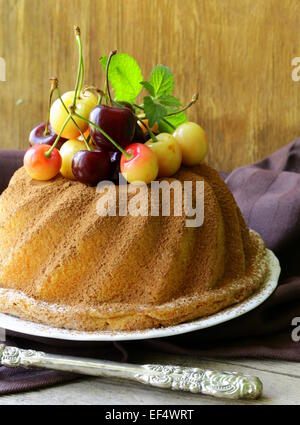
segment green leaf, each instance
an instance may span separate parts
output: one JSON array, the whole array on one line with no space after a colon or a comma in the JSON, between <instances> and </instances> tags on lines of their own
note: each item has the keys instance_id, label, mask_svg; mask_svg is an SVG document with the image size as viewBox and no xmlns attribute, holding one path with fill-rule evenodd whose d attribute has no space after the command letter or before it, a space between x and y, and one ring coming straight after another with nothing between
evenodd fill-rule
<instances>
[{"instance_id":1,"label":"green leaf","mask_svg":"<svg viewBox=\"0 0 300 425\"><path fill-rule=\"evenodd\" d=\"M154 88L155 93L155 97L159 97L163 95L168 95L172 93L174 88L174 79L173 75L171 71L167 66L162 65L158 65L152 70L149 81L150 83Z\"/></svg>"},{"instance_id":2,"label":"green leaf","mask_svg":"<svg viewBox=\"0 0 300 425\"><path fill-rule=\"evenodd\" d=\"M174 108L179 107L182 105L179 99L174 96L170 95L164 95L158 99L161 105L171 108Z\"/></svg>"},{"instance_id":3,"label":"green leaf","mask_svg":"<svg viewBox=\"0 0 300 425\"><path fill-rule=\"evenodd\" d=\"M177 128L180 125L188 121L186 114L183 112L179 112L181 113L172 116L166 117L165 116L165 120L166 120L171 123L171 124ZM173 133L174 131L174 129L164 121L159 121L158 126L159 124L159 131L162 132Z\"/></svg>"},{"instance_id":4,"label":"green leaf","mask_svg":"<svg viewBox=\"0 0 300 425\"><path fill-rule=\"evenodd\" d=\"M151 127L156 123L160 122L160 121L168 112L166 108L158 103L155 103L151 97L147 95L144 99L144 109L146 117L149 121L149 126Z\"/></svg>"},{"instance_id":5,"label":"green leaf","mask_svg":"<svg viewBox=\"0 0 300 425\"><path fill-rule=\"evenodd\" d=\"M147 81L142 81L140 84L145 88L152 97L156 96L155 95L154 87Z\"/></svg>"},{"instance_id":6,"label":"green leaf","mask_svg":"<svg viewBox=\"0 0 300 425\"><path fill-rule=\"evenodd\" d=\"M140 82L144 80L143 79L142 73L140 68L136 61L129 55L125 53L119 53L112 57L109 68L109 80L114 90L115 100L120 101L126 101L134 104L136 98L142 89ZM105 72L108 56L104 56L100 58L100 62Z\"/></svg>"}]
</instances>

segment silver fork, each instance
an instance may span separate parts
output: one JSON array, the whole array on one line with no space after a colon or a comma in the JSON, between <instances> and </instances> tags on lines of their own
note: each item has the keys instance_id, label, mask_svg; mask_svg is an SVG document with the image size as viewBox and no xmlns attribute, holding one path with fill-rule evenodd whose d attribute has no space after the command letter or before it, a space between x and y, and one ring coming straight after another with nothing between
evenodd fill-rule
<instances>
[{"instance_id":1,"label":"silver fork","mask_svg":"<svg viewBox=\"0 0 300 425\"><path fill-rule=\"evenodd\" d=\"M26 350L0 344L0 365L8 367L43 368L69 372L97 377L101 377L125 379L160 388L197 393L218 397L233 399L255 399L261 396L262 392L262 383L258 377L232 372L224 372L199 368L184 367L173 365L167 365L151 364L139 365L67 356L48 354L40 351Z\"/></svg>"}]
</instances>

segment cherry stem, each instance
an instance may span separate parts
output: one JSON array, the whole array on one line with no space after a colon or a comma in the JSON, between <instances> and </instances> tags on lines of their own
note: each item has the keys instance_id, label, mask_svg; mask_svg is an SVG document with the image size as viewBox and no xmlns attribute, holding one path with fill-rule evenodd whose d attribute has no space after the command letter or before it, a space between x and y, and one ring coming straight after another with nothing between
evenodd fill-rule
<instances>
[{"instance_id":1,"label":"cherry stem","mask_svg":"<svg viewBox=\"0 0 300 425\"><path fill-rule=\"evenodd\" d=\"M148 132L150 136L153 141L153 142L157 142L158 140L155 135L151 130L149 126L138 116L133 112L132 112L135 117L137 121L139 121ZM117 102L118 101L114 101L114 104L121 108L126 108L126 106L122 104ZM135 106L141 109L143 109L137 105L133 105Z\"/></svg>"},{"instance_id":2,"label":"cherry stem","mask_svg":"<svg viewBox=\"0 0 300 425\"><path fill-rule=\"evenodd\" d=\"M50 79L51 83L51 87L50 90L48 108L48 113L45 128L44 132L44 136L48 136L50 133L49 129L50 119L50 111L52 102L52 98L55 90L56 90L58 81L57 78L52 78Z\"/></svg>"},{"instance_id":3,"label":"cherry stem","mask_svg":"<svg viewBox=\"0 0 300 425\"><path fill-rule=\"evenodd\" d=\"M191 101L185 106L181 109L171 113L167 114L166 117L168 117L176 115L182 112L183 112L189 108L194 104L196 103L199 97L199 94L197 93L193 95Z\"/></svg>"},{"instance_id":4,"label":"cherry stem","mask_svg":"<svg viewBox=\"0 0 300 425\"><path fill-rule=\"evenodd\" d=\"M128 160L132 158L133 155L128 154L120 145L116 142L102 129L94 123L88 119L75 112L75 116L76 116L84 121L85 121L95 128L105 137L123 154Z\"/></svg>"},{"instance_id":5,"label":"cherry stem","mask_svg":"<svg viewBox=\"0 0 300 425\"><path fill-rule=\"evenodd\" d=\"M80 34L80 29L77 25L74 28L77 44L78 42L79 61L77 73L75 88L74 93L74 98L73 102L74 108L75 109L77 99L78 95L78 90L82 80L82 75L84 72L82 56L82 46Z\"/></svg>"},{"instance_id":6,"label":"cherry stem","mask_svg":"<svg viewBox=\"0 0 300 425\"><path fill-rule=\"evenodd\" d=\"M84 87L83 91L83 95L86 91L89 91L96 92L98 99L98 100L97 104L100 105L102 101L103 96L105 96L105 93L100 89L95 86L86 86L88 87Z\"/></svg>"},{"instance_id":7,"label":"cherry stem","mask_svg":"<svg viewBox=\"0 0 300 425\"><path fill-rule=\"evenodd\" d=\"M139 105L134 103L133 106L136 107L136 108L144 111L144 108L143 107Z\"/></svg>"},{"instance_id":8,"label":"cherry stem","mask_svg":"<svg viewBox=\"0 0 300 425\"><path fill-rule=\"evenodd\" d=\"M196 103L199 97L199 94L197 93L193 95L191 101L185 106L181 109L174 112L168 114L163 118L162 119L163 122L168 125L174 130L176 129L176 126L175 126L170 122L166 119L169 117L174 116L185 111L189 108L194 104ZM135 107L139 109L144 111L144 109L142 106L135 104L134 105ZM146 116L144 113L143 115L139 117L139 119L143 119L147 117Z\"/></svg>"},{"instance_id":9,"label":"cherry stem","mask_svg":"<svg viewBox=\"0 0 300 425\"><path fill-rule=\"evenodd\" d=\"M49 150L44 153L45 157L48 158L50 157L52 152L56 146L59 140L64 129L70 120L71 119L71 115L68 115L68 116L65 121L54 143Z\"/></svg>"},{"instance_id":10,"label":"cherry stem","mask_svg":"<svg viewBox=\"0 0 300 425\"><path fill-rule=\"evenodd\" d=\"M78 92L79 90L79 97L80 95L81 94L84 82L84 74L85 76L84 65L83 58L82 56L81 65L81 79L79 88Z\"/></svg>"},{"instance_id":11,"label":"cherry stem","mask_svg":"<svg viewBox=\"0 0 300 425\"><path fill-rule=\"evenodd\" d=\"M151 138L153 141L154 142L158 142L158 139L157 138L150 128L144 121L137 117L138 120L144 127L148 132L149 133Z\"/></svg>"},{"instance_id":12,"label":"cherry stem","mask_svg":"<svg viewBox=\"0 0 300 425\"><path fill-rule=\"evenodd\" d=\"M111 61L112 57L117 53L117 50L114 50L109 53L109 54L106 66L106 72L105 89L105 93L109 94L108 95L111 106L113 106L113 103L110 90L109 79L109 68Z\"/></svg>"},{"instance_id":13,"label":"cherry stem","mask_svg":"<svg viewBox=\"0 0 300 425\"><path fill-rule=\"evenodd\" d=\"M137 121L139 121L148 132L149 133L151 138L154 141L152 142L157 142L158 140L155 135L151 130L149 126L144 122L143 123L142 119L138 116L132 111L132 113L135 117ZM114 104L121 108L126 108L126 106L122 104L117 102L118 101L114 101Z\"/></svg>"},{"instance_id":14,"label":"cherry stem","mask_svg":"<svg viewBox=\"0 0 300 425\"><path fill-rule=\"evenodd\" d=\"M165 118L163 118L162 121L169 126L174 130L176 130L176 126L174 125L169 121Z\"/></svg>"},{"instance_id":15,"label":"cherry stem","mask_svg":"<svg viewBox=\"0 0 300 425\"><path fill-rule=\"evenodd\" d=\"M84 140L84 142L86 146L87 150L91 151L91 149L89 145L88 141L85 137L81 129L76 122L72 116L70 112L64 102L60 94L59 88L57 86L56 90L57 96L66 111L70 116L72 121L76 127L79 131Z\"/></svg>"}]
</instances>

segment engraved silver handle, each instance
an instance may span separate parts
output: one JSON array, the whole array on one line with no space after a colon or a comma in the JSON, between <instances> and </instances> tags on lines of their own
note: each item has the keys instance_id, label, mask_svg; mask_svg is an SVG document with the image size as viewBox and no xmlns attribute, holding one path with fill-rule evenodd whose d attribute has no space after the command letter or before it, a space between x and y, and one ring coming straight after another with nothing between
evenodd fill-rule
<instances>
[{"instance_id":1,"label":"engraved silver handle","mask_svg":"<svg viewBox=\"0 0 300 425\"><path fill-rule=\"evenodd\" d=\"M14 347L10 347L0 344L0 364L9 367L44 368L100 377L116 378L127 379L155 387L204 394L216 397L235 399L255 399L261 396L262 392L262 384L258 377L232 372L221 372L213 370L167 365L158 365L154 364L138 365L96 360L69 356L54 355L32 350L25 350Z\"/></svg>"}]
</instances>

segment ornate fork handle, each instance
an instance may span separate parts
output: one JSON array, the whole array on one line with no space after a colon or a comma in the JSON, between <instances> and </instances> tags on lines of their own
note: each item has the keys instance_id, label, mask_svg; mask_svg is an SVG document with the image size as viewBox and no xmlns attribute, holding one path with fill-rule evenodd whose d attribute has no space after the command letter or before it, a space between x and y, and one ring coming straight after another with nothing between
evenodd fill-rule
<instances>
[{"instance_id":1,"label":"ornate fork handle","mask_svg":"<svg viewBox=\"0 0 300 425\"><path fill-rule=\"evenodd\" d=\"M216 397L220 397L234 399L257 399L262 393L262 384L258 377L231 372L222 372L197 368L186 367L167 365L158 365L154 364L140 365L129 364L65 356L47 354L39 351L27 350L19 349L15 347L7 347L0 343L0 364L9 367L44 368L70 372L92 376L125 379L139 382L154 387L205 394Z\"/></svg>"}]
</instances>

